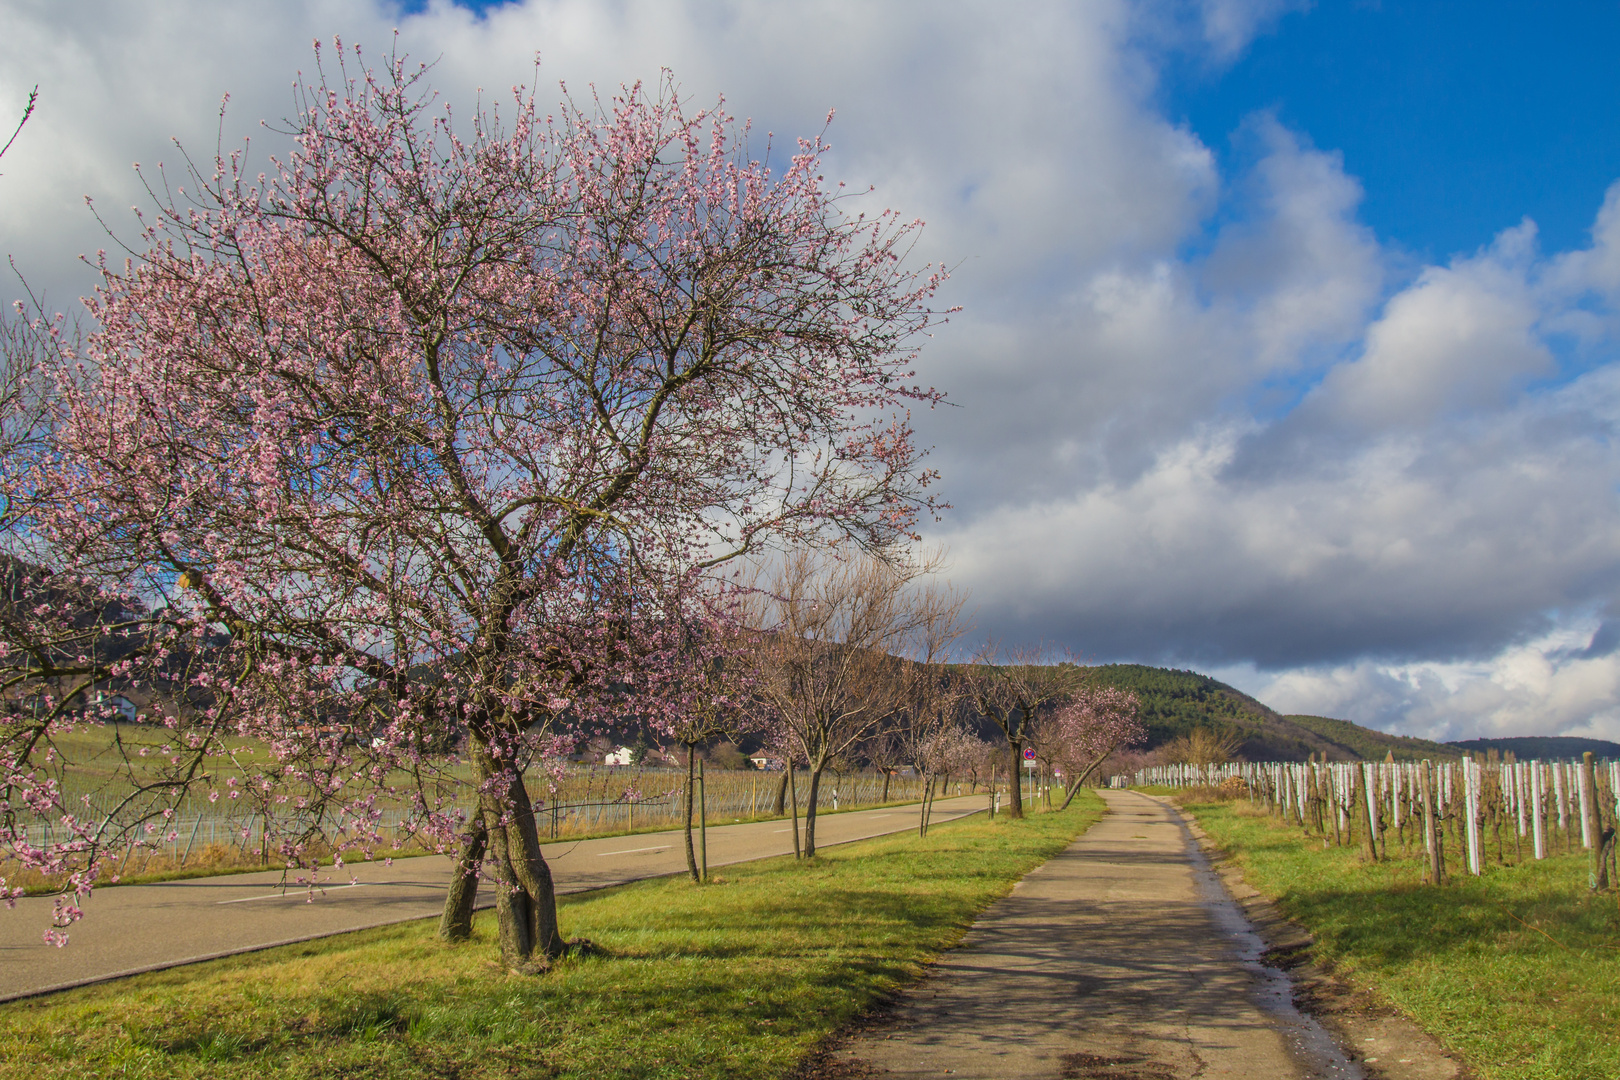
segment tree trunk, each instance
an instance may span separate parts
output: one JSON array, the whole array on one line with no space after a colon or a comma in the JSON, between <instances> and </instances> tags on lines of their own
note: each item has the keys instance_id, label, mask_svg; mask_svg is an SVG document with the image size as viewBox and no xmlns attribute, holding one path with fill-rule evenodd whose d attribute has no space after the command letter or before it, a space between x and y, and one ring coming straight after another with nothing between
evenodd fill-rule
<instances>
[{"instance_id":1,"label":"tree trunk","mask_svg":"<svg viewBox=\"0 0 1620 1080\"><path fill-rule=\"evenodd\" d=\"M1436 826L1435 803L1433 784L1433 770L1429 761L1423 761L1419 769L1420 792L1423 805L1423 830L1428 863L1427 874L1431 884L1438 885L1444 881L1442 838Z\"/></svg>"},{"instance_id":2,"label":"tree trunk","mask_svg":"<svg viewBox=\"0 0 1620 1080\"><path fill-rule=\"evenodd\" d=\"M690 876L695 883L701 881L694 849L693 832L692 826L694 809L695 752L693 746L688 745L688 772L685 789L684 802L684 842L686 858Z\"/></svg>"},{"instance_id":3,"label":"tree trunk","mask_svg":"<svg viewBox=\"0 0 1620 1080\"><path fill-rule=\"evenodd\" d=\"M880 801L882 803L887 803L889 799L890 784L892 777L892 771L885 769L883 773L884 780L882 794Z\"/></svg>"},{"instance_id":4,"label":"tree trunk","mask_svg":"<svg viewBox=\"0 0 1620 1080\"><path fill-rule=\"evenodd\" d=\"M562 954L564 946L558 927L554 883L541 851L535 816L521 772L511 771L503 800L493 791L484 790L481 803L496 870L496 910L503 963L515 970L530 970ZM481 741L472 740L474 774L483 788L501 769Z\"/></svg>"},{"instance_id":5,"label":"tree trunk","mask_svg":"<svg viewBox=\"0 0 1620 1080\"><path fill-rule=\"evenodd\" d=\"M1594 891L1607 890L1609 883L1606 844L1611 838L1604 835L1599 807L1599 792L1597 784L1593 752L1587 751L1582 754L1581 770L1583 774L1584 786L1582 790L1581 808L1591 845L1590 856L1589 887Z\"/></svg>"},{"instance_id":6,"label":"tree trunk","mask_svg":"<svg viewBox=\"0 0 1620 1080\"><path fill-rule=\"evenodd\" d=\"M918 825L919 837L925 836L927 831L929 802L932 789L932 776L925 772L924 776L922 800L919 804L919 820Z\"/></svg>"},{"instance_id":7,"label":"tree trunk","mask_svg":"<svg viewBox=\"0 0 1620 1080\"><path fill-rule=\"evenodd\" d=\"M1081 787L1090 776L1116 748L1117 744L1112 744L1101 754L1096 757L1093 761L1069 786L1060 810L1066 810Z\"/></svg>"},{"instance_id":8,"label":"tree trunk","mask_svg":"<svg viewBox=\"0 0 1620 1080\"><path fill-rule=\"evenodd\" d=\"M815 854L815 828L819 787L822 774L825 767L825 761L821 761L812 769L805 817L804 858L813 858Z\"/></svg>"},{"instance_id":9,"label":"tree trunk","mask_svg":"<svg viewBox=\"0 0 1620 1080\"><path fill-rule=\"evenodd\" d=\"M1022 739L1009 737L1010 759L1009 786L1009 802L1008 813L1015 819L1024 817L1021 780L1022 766Z\"/></svg>"},{"instance_id":10,"label":"tree trunk","mask_svg":"<svg viewBox=\"0 0 1620 1080\"><path fill-rule=\"evenodd\" d=\"M796 859L802 857L800 842L797 793L796 788L796 779L792 762L790 760L786 773L786 786L791 789L792 807L792 828L794 851Z\"/></svg>"},{"instance_id":11,"label":"tree trunk","mask_svg":"<svg viewBox=\"0 0 1620 1080\"><path fill-rule=\"evenodd\" d=\"M775 803L774 816L782 816L786 811L786 801L792 769L791 762L783 773L778 790Z\"/></svg>"},{"instance_id":12,"label":"tree trunk","mask_svg":"<svg viewBox=\"0 0 1620 1080\"><path fill-rule=\"evenodd\" d=\"M450 884L438 931L440 938L448 942L465 941L471 936L471 927L481 868L488 845L488 832L481 810L474 810L469 823L469 832L463 839L463 843Z\"/></svg>"}]
</instances>

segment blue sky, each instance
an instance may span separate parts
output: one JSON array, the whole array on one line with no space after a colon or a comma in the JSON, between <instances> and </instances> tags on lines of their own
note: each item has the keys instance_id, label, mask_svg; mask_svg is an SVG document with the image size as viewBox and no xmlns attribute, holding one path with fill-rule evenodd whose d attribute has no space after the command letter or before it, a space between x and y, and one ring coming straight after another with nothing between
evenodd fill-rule
<instances>
[{"instance_id":1,"label":"blue sky","mask_svg":"<svg viewBox=\"0 0 1620 1080\"><path fill-rule=\"evenodd\" d=\"M1235 57L1211 57L1205 49L1169 49L1160 70L1160 103L1167 117L1190 126L1231 172L1241 169L1248 154L1238 134L1253 113L1268 112L1321 147L1342 153L1345 171L1364 182L1360 219L1416 259L1434 261L1476 249L1484 238L1529 216L1549 248L1566 249L1581 244L1591 226L1591 211L1620 170L1620 2L1592 0L1546 4L1492 0L1470 2L1327 0L1295 6L1263 27ZM514 0L455 0L456 5L482 15ZM408 0L400 10L421 14L428 0Z\"/></svg>"},{"instance_id":2,"label":"blue sky","mask_svg":"<svg viewBox=\"0 0 1620 1080\"><path fill-rule=\"evenodd\" d=\"M1345 170L1366 189L1359 216L1383 238L1430 262L1478 248L1484 239L1528 216L1536 222L1548 249L1567 249L1583 242L1605 190L1620 171L1620 3L1585 0L1561 3L1326 0L1283 15L1227 66L1200 52L1180 52L1163 72L1162 99L1167 116L1186 123L1232 168L1241 167L1243 152L1231 138L1251 113L1270 109L1285 126L1308 135L1316 146L1342 153Z\"/></svg>"},{"instance_id":3,"label":"blue sky","mask_svg":"<svg viewBox=\"0 0 1620 1080\"><path fill-rule=\"evenodd\" d=\"M1010 644L1059 643L1092 660L1132 660L1211 670L1285 711L1330 715L1433 738L1560 733L1620 738L1620 81L1620 3L1297 3L1292 0L1022 0L1018 5L856 0L516 0L475 11L440 0L74 0L0 0L0 116L41 85L41 108L0 169L0 247L62 308L94 285L77 256L109 245L84 196L125 236L144 194L129 165L176 159L170 137L209 153L227 91L226 142L251 135L257 155L278 147L257 121L288 115L293 74L310 69L313 37L437 62L432 83L463 115L476 94L540 77L539 92L653 79L667 67L696 104L716 100L782 140L816 133L833 106L828 176L877 189L865 204L928 220L915 256L954 267L945 300L962 307L922 350L919 378L946 390L954 407L915 418L953 508L926 536L950 548L954 580L971 591L980 629Z\"/></svg>"}]
</instances>

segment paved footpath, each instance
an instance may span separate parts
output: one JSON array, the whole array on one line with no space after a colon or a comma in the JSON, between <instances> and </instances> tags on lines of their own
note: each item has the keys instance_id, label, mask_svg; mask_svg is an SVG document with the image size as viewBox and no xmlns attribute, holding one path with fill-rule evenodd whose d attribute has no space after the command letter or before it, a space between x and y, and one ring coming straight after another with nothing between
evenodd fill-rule
<instances>
[{"instance_id":1,"label":"paved footpath","mask_svg":"<svg viewBox=\"0 0 1620 1080\"><path fill-rule=\"evenodd\" d=\"M42 933L50 925L51 898L25 898L11 912L0 910L0 1001L302 940L438 915L452 866L448 858L430 856L350 865L330 876L323 892L281 887L281 875L274 871L98 889L83 906L87 916L72 928L70 944L60 950L43 944ZM576 892L686 871L682 832L671 831L546 844L543 849L559 893ZM773 820L707 828L710 868L793 852L789 821ZM817 822L818 849L915 827L918 810L908 806L821 815ZM938 800L933 819L939 824L984 810L985 795ZM480 890L481 907L494 903L490 888Z\"/></svg>"},{"instance_id":2,"label":"paved footpath","mask_svg":"<svg viewBox=\"0 0 1620 1080\"><path fill-rule=\"evenodd\" d=\"M1255 1080L1364 1076L1317 1024L1292 1008L1287 980L1257 963L1262 947L1173 809L1137 792L1104 790L1110 813L1066 850L1020 882L1011 895L991 906L930 977L900 1000L893 1015L842 1047L837 1075L1072 1080L1168 1080L1239 1077Z\"/></svg>"}]
</instances>

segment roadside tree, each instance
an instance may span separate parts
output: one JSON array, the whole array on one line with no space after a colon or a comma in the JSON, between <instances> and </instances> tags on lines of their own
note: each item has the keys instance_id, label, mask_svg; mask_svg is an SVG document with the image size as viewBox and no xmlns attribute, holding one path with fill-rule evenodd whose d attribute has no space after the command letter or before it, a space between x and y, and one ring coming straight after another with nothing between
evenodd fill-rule
<instances>
[{"instance_id":1,"label":"roadside tree","mask_svg":"<svg viewBox=\"0 0 1620 1080\"><path fill-rule=\"evenodd\" d=\"M810 772L804 836L804 857L815 855L815 826L820 780L829 763L844 757L904 710L916 695L918 679L931 677L960 631L963 598L936 577L941 562L936 556L910 561L897 552L887 560L848 544L825 556L801 548L785 556L770 581L752 591L748 615L758 634L756 690L783 736L807 762Z\"/></svg>"},{"instance_id":2,"label":"roadside tree","mask_svg":"<svg viewBox=\"0 0 1620 1080\"><path fill-rule=\"evenodd\" d=\"M1079 790L1102 763L1117 750L1138 744L1146 739L1147 731L1138 718L1140 703L1134 693L1110 686L1083 685L1058 706L1039 716L1031 732L1031 742L1049 773L1062 775L1064 794L1062 808L1066 808Z\"/></svg>"},{"instance_id":3,"label":"roadside tree","mask_svg":"<svg viewBox=\"0 0 1620 1080\"><path fill-rule=\"evenodd\" d=\"M703 880L693 842L694 795L697 787L699 747L722 738L733 739L755 728L759 721L758 710L749 708L753 682L750 635L737 620L734 607L712 601L670 604L661 630L668 638L663 656L653 666L646 689L643 721L684 747L687 772L683 800L684 844L689 873L694 883ZM742 757L733 745L732 755Z\"/></svg>"},{"instance_id":4,"label":"roadside tree","mask_svg":"<svg viewBox=\"0 0 1620 1080\"><path fill-rule=\"evenodd\" d=\"M916 514L932 506L904 410L940 396L908 384L914 343L936 317L928 305L940 274L901 266L915 228L889 213L848 217L820 175L821 142L803 142L780 175L745 155L740 127L719 108L689 114L671 83L543 116L528 91L457 126L403 61L351 75L358 54L301 91L292 155L256 179L233 152L171 184L144 232L145 252L123 268L104 263L86 345L48 353L49 437L23 468L7 468L8 544L98 597L137 597L168 637L142 645L156 663L186 640L201 666L183 675L193 703L162 715L177 754L168 794L217 781L201 764L242 735L265 740L273 760L249 771L286 865L310 876L322 854L375 850L385 808L405 807L404 829L470 859L486 843L505 962L537 967L563 950L550 871L540 851L529 771L599 723L648 707L668 650L661 598L765 543L849 536L876 550L906 538ZM54 715L4 744L14 800L54 814L63 800L30 771L72 710L60 701ZM56 852L87 889L107 852L93 843Z\"/></svg>"},{"instance_id":5,"label":"roadside tree","mask_svg":"<svg viewBox=\"0 0 1620 1080\"><path fill-rule=\"evenodd\" d=\"M1023 817L1022 789L1023 753L1039 713L1061 703L1079 686L1081 670L1068 656L1055 657L1045 650L1027 649L1014 650L1004 658L993 640L959 670L971 705L1000 729L1007 741L1007 769L1010 797L1007 809L1012 818Z\"/></svg>"}]
</instances>

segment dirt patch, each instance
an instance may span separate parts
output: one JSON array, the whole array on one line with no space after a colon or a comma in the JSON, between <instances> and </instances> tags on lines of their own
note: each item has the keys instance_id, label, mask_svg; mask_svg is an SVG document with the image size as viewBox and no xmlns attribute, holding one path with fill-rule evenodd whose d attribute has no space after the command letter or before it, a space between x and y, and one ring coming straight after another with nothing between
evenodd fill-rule
<instances>
[{"instance_id":1,"label":"dirt patch","mask_svg":"<svg viewBox=\"0 0 1620 1080\"><path fill-rule=\"evenodd\" d=\"M881 1070L853 1056L847 1051L825 1048L814 1052L802 1062L798 1070L792 1074L793 1080L871 1080L882 1075L888 1070Z\"/></svg>"},{"instance_id":2,"label":"dirt patch","mask_svg":"<svg viewBox=\"0 0 1620 1080\"><path fill-rule=\"evenodd\" d=\"M1082 1053L1073 1053L1060 1056L1062 1080L1178 1080L1169 1066L1136 1056L1104 1056Z\"/></svg>"}]
</instances>

